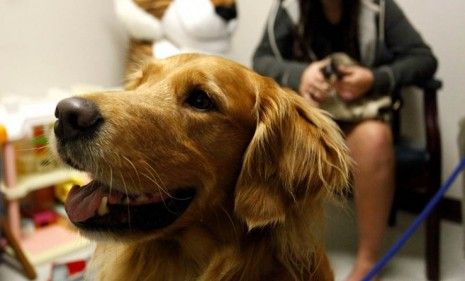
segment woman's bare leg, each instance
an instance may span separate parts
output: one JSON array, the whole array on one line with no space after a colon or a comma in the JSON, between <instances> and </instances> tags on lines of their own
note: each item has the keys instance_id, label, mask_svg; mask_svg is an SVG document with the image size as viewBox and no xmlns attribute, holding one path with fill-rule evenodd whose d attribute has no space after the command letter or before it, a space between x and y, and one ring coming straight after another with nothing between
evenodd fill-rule
<instances>
[{"instance_id":1,"label":"woman's bare leg","mask_svg":"<svg viewBox=\"0 0 465 281\"><path fill-rule=\"evenodd\" d=\"M393 139L389 125L383 122L371 120L362 122L351 129L347 135L347 143L350 151L355 163L353 177L354 175L354 194L358 228L358 250L356 260L351 272L347 279L349 281L360 281L370 270L379 258L384 236L386 231L388 218L392 201L394 190L394 162Z\"/></svg>"}]
</instances>

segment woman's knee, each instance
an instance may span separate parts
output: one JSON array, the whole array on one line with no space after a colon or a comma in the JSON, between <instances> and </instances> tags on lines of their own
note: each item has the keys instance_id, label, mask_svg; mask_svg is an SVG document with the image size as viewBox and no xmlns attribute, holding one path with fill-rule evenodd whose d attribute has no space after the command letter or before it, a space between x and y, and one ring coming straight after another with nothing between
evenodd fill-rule
<instances>
[{"instance_id":1,"label":"woman's knee","mask_svg":"<svg viewBox=\"0 0 465 281\"><path fill-rule=\"evenodd\" d=\"M357 142L364 147L371 150L371 149L380 151L385 150L392 150L393 144L393 137L391 129L389 125L384 122L370 120L360 123L351 133L356 134L355 138L358 140Z\"/></svg>"}]
</instances>

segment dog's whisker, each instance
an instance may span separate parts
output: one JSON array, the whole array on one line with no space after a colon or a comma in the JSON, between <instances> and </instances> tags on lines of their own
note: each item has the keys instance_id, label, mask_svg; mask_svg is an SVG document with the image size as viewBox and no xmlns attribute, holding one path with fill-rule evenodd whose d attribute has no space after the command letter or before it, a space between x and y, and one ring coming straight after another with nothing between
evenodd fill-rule
<instances>
[{"instance_id":1,"label":"dog's whisker","mask_svg":"<svg viewBox=\"0 0 465 281\"><path fill-rule=\"evenodd\" d=\"M141 174L147 178L147 179L151 181L158 187L161 192L166 194L167 195L171 198L175 199L176 200L181 200L172 196L166 191L161 188L154 180L153 178L149 176L144 173ZM166 203L165 198L162 198L162 201L166 209L167 210L171 213L175 214L175 212L171 210L167 204Z\"/></svg>"},{"instance_id":2,"label":"dog's whisker","mask_svg":"<svg viewBox=\"0 0 465 281\"><path fill-rule=\"evenodd\" d=\"M234 236L238 236L239 233L237 229L235 224L234 223L233 219L230 214L224 207L225 206L222 206L220 207L222 212L224 212L224 213L228 219L232 227L234 234Z\"/></svg>"},{"instance_id":3,"label":"dog's whisker","mask_svg":"<svg viewBox=\"0 0 465 281\"><path fill-rule=\"evenodd\" d=\"M97 152L99 151L94 151L90 148L86 146L87 147L81 147L81 150L86 150L86 152L85 154L90 156L90 161L88 161L90 164L90 171L96 171L96 175L93 176L96 177L97 177L99 167L98 166L98 161L95 159L102 158L103 160L103 155Z\"/></svg>"},{"instance_id":4,"label":"dog's whisker","mask_svg":"<svg viewBox=\"0 0 465 281\"><path fill-rule=\"evenodd\" d=\"M129 185L127 186L131 187L131 194L135 193L137 189L136 183L134 179L132 174L130 173L126 173L126 174L128 177Z\"/></svg>"},{"instance_id":5,"label":"dog's whisker","mask_svg":"<svg viewBox=\"0 0 465 281\"><path fill-rule=\"evenodd\" d=\"M110 172L109 187L109 195L111 198L112 187L113 189L113 170L111 166L110 167Z\"/></svg>"},{"instance_id":6,"label":"dog's whisker","mask_svg":"<svg viewBox=\"0 0 465 281\"><path fill-rule=\"evenodd\" d=\"M38 151L36 150L44 149L48 148L48 143L40 146L39 146L23 148L16 148L16 151L19 152Z\"/></svg>"},{"instance_id":7,"label":"dog's whisker","mask_svg":"<svg viewBox=\"0 0 465 281\"><path fill-rule=\"evenodd\" d=\"M139 173L137 169L131 160L126 157L127 156L122 155L122 158L126 160L132 167L134 171L136 176L137 176L139 183L139 188L142 187L142 183L140 178Z\"/></svg>"},{"instance_id":8,"label":"dog's whisker","mask_svg":"<svg viewBox=\"0 0 465 281\"><path fill-rule=\"evenodd\" d=\"M177 200L188 200L191 198L179 198L174 196L165 189L167 188L163 188L156 180L153 176L153 174L151 174L149 170L147 170L150 174L150 176L146 174L142 174L148 179L153 183L154 183L156 188L158 188L158 191L164 194L169 198Z\"/></svg>"},{"instance_id":9,"label":"dog's whisker","mask_svg":"<svg viewBox=\"0 0 465 281\"><path fill-rule=\"evenodd\" d=\"M161 187L159 183L157 182L153 176L154 175L148 175L145 173L141 173L141 175L148 179L148 180L154 184L156 188L158 188L160 192L164 194L164 195L171 196L168 192L168 191Z\"/></svg>"},{"instance_id":10,"label":"dog's whisker","mask_svg":"<svg viewBox=\"0 0 465 281\"><path fill-rule=\"evenodd\" d=\"M125 191L127 198L129 198L129 195L125 180L123 175L121 171L120 174L122 180L123 186L123 187ZM128 203L127 205L128 222L128 225L131 232L132 230L131 221L130 208Z\"/></svg>"},{"instance_id":11,"label":"dog's whisker","mask_svg":"<svg viewBox=\"0 0 465 281\"><path fill-rule=\"evenodd\" d=\"M178 198L172 195L155 180L157 179L161 181L161 178L160 178L157 173L157 178L155 178L155 176L151 172L156 173L155 169L149 165L146 161L143 161L144 165L145 163L149 169L146 168L147 172L149 172L150 176L144 173L142 173L147 179L154 183L156 188L158 188L159 192L164 193L169 198L174 199L179 201L182 200L188 200L192 198ZM166 204L165 198L161 198L164 205L168 211L174 214L175 212L172 211Z\"/></svg>"},{"instance_id":12,"label":"dog's whisker","mask_svg":"<svg viewBox=\"0 0 465 281\"><path fill-rule=\"evenodd\" d=\"M143 162L150 170L151 171L153 172L156 178L160 181L160 185L166 186L163 182L157 171L146 161L144 160Z\"/></svg>"},{"instance_id":13,"label":"dog's whisker","mask_svg":"<svg viewBox=\"0 0 465 281\"><path fill-rule=\"evenodd\" d=\"M157 180L161 181L161 179L156 172L154 168L149 165L145 160L144 163L145 165L146 163L146 171L152 176L148 178L156 185L156 186L159 190L160 191L166 195L171 198L178 199L176 198L175 198L167 191L165 187L163 187L164 185L163 183L158 183ZM163 184L163 186L161 185Z\"/></svg>"}]
</instances>

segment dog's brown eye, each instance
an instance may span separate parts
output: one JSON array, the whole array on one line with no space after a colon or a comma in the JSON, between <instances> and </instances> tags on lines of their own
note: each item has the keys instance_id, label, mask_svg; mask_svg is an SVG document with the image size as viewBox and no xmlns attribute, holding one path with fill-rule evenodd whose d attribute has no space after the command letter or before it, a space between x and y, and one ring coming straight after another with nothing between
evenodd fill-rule
<instances>
[{"instance_id":1,"label":"dog's brown eye","mask_svg":"<svg viewBox=\"0 0 465 281\"><path fill-rule=\"evenodd\" d=\"M213 102L207 94L203 90L199 89L194 89L190 91L186 101L189 105L193 107L202 111L206 111L211 110L215 107Z\"/></svg>"}]
</instances>

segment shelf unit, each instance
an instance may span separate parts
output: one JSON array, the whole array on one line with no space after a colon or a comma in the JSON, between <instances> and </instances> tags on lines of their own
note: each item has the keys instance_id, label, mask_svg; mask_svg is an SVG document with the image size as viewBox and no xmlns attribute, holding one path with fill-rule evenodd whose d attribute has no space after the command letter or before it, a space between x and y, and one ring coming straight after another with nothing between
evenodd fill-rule
<instances>
[{"instance_id":1,"label":"shelf unit","mask_svg":"<svg viewBox=\"0 0 465 281\"><path fill-rule=\"evenodd\" d=\"M0 191L3 195L6 206L6 221L12 234L18 241L23 250L25 255L32 264L38 264L55 259L59 256L82 248L90 245L89 241L78 234L76 229L64 218L57 223L39 228L33 233L29 235L23 235L21 228L20 200L32 192L55 185L75 180L76 178L85 179L85 174L62 166L40 171L18 173L18 159L23 152L15 146L22 141L31 139L31 128L40 125L46 125L53 121L53 109L59 99L26 104L19 104L14 106L14 110L3 108L0 104L0 165ZM42 147L32 149L45 149Z\"/></svg>"},{"instance_id":2,"label":"shelf unit","mask_svg":"<svg viewBox=\"0 0 465 281\"><path fill-rule=\"evenodd\" d=\"M49 186L59 183L70 181L77 177L85 177L85 174L65 168L59 168L43 173L37 173L21 177L14 188L8 188L4 182L0 182L0 190L5 196L6 200L16 200L20 199L24 197L30 192Z\"/></svg>"}]
</instances>

